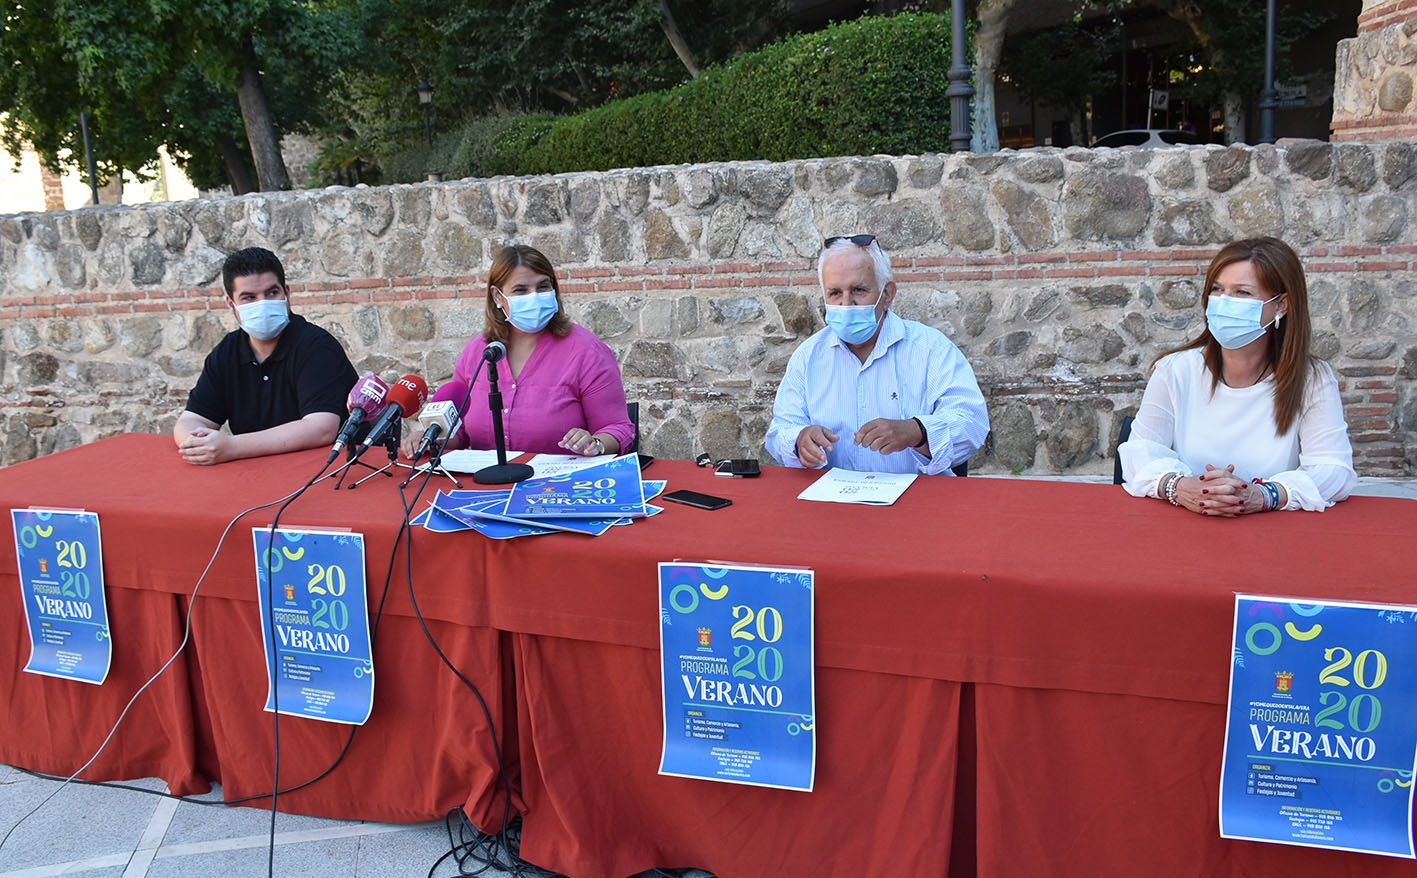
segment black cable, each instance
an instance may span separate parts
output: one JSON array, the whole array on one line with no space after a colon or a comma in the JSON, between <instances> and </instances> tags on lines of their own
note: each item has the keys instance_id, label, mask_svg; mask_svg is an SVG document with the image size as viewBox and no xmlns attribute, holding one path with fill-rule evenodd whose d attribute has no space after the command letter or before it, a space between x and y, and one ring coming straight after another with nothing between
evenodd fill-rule
<instances>
[{"instance_id":1,"label":"black cable","mask_svg":"<svg viewBox=\"0 0 1417 878\"><path fill-rule=\"evenodd\" d=\"M285 510L308 489L315 484L334 461L336 454L332 452L319 473L293 494L278 508L267 531L268 541L265 558L266 574L266 635L269 648L268 652L273 723L273 775L268 855L268 878L273 878L273 852L278 799L280 794L279 777L280 750L279 743L279 715L278 676L279 666L273 617L274 599L272 561L274 554L278 522Z\"/></svg>"},{"instance_id":2,"label":"black cable","mask_svg":"<svg viewBox=\"0 0 1417 878\"><path fill-rule=\"evenodd\" d=\"M207 564L193 588L184 614L183 635L176 649L151 677L141 685L126 704L98 749L80 768L66 778L20 769L30 775L61 781L60 785L11 826L0 839L1 848L13 831L70 783L79 783L87 785L111 785L120 788L133 789L166 797L184 799L171 794L102 782L78 780L78 776L96 761L111 741L134 703L172 664L185 649L190 639L194 609L200 588L215 562L231 530L240 519L249 514L291 500L325 477L324 472L329 466L328 460L312 480L293 494L239 512L225 527ZM215 804L191 799L198 804ZM300 786L314 782L318 777Z\"/></svg>"},{"instance_id":3,"label":"black cable","mask_svg":"<svg viewBox=\"0 0 1417 878\"><path fill-rule=\"evenodd\" d=\"M412 511L433 472L431 469L426 472L412 500L408 500L401 486L400 495L404 508L404 521L400 528L400 536L408 530L408 538L405 544L405 572L408 584L410 601L425 636L439 658L474 695L483 713L489 732L497 765L498 777L501 781L504 795L504 805L501 831L493 835L482 834L488 838L500 838L505 832L511 820L511 808L512 794L509 777L502 755L496 731L496 726L486 702L480 691L456 666L447 656L430 630L417 602L414 586L412 557L413 551L412 532L409 523ZM460 874L477 874L486 869L486 865L472 873L462 871L464 859L459 857ZM449 855L456 855L456 846L434 863L433 870ZM491 853L487 859L489 865L494 860L497 843L490 846Z\"/></svg>"},{"instance_id":4,"label":"black cable","mask_svg":"<svg viewBox=\"0 0 1417 878\"><path fill-rule=\"evenodd\" d=\"M231 799L203 799L144 788L118 782L82 780L72 777L68 779L15 766L17 770L37 778L131 791L203 806L230 806L267 798L268 794L264 793ZM398 543L397 538L390 554L380 598L375 610L370 636L371 648L375 641L391 584L397 558ZM359 726L352 726L343 746L331 764L315 776L296 785L277 790L280 795L289 794L314 784L328 775L339 766L349 750ZM243 516L287 499L283 499L244 511L228 524L227 531ZM195 588L187 612L186 625L190 628L196 593ZM354 461L350 461L323 478L332 478L341 470L347 469ZM225 531L212 558L219 554L226 535ZM301 491L322 479L318 476Z\"/></svg>"},{"instance_id":5,"label":"black cable","mask_svg":"<svg viewBox=\"0 0 1417 878\"><path fill-rule=\"evenodd\" d=\"M272 660L272 696L274 739L274 762L270 833L268 852L268 875L273 876L273 852L278 796L283 792L291 792L309 785L326 776L338 766L348 751L358 726L352 726L344 747L331 765L313 779L282 792L279 787L279 712L274 660ZM277 512L268 530L267 577L267 638L274 654L275 646L275 633L273 629L273 603L270 547L274 547L274 533L280 516L288 506L319 478L309 483L286 502ZM404 519L391 550L385 581L370 632L371 656L392 578L397 558L399 540L408 525L408 505L404 504ZM345 470L355 462L356 457L340 468ZM243 801L265 797L261 795L235 801ZM401 504L404 498L400 489Z\"/></svg>"},{"instance_id":6,"label":"black cable","mask_svg":"<svg viewBox=\"0 0 1417 878\"><path fill-rule=\"evenodd\" d=\"M519 878L554 878L557 874L528 862L520 857L521 825L519 815L497 833L486 833L471 824L461 806L450 810L445 817L445 825L451 849L436 860L429 872L429 878L433 878L438 867L451 856L459 866L459 876L476 876L493 867ZM455 814L459 821L458 838L453 837L453 819ZM467 867L470 860L479 866L469 872Z\"/></svg>"}]
</instances>

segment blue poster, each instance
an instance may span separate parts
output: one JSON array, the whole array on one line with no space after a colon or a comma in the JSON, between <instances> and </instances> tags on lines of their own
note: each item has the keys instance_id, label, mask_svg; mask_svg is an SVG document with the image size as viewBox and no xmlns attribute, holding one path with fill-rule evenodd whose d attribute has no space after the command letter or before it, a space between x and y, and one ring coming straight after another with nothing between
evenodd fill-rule
<instances>
[{"instance_id":1,"label":"blue poster","mask_svg":"<svg viewBox=\"0 0 1417 878\"><path fill-rule=\"evenodd\" d=\"M1414 762L1417 758L1417 607L1318 601L1298 602L1284 598L1237 595L1230 686L1220 796L1220 830L1222 837L1414 858L1412 818Z\"/></svg>"},{"instance_id":2,"label":"blue poster","mask_svg":"<svg viewBox=\"0 0 1417 878\"><path fill-rule=\"evenodd\" d=\"M99 519L96 513L72 510L11 509L21 593L31 645L31 655L23 671L100 685L105 680L111 664L112 648L105 599Z\"/></svg>"},{"instance_id":3,"label":"blue poster","mask_svg":"<svg viewBox=\"0 0 1417 878\"><path fill-rule=\"evenodd\" d=\"M603 463L587 467L558 476L530 479L514 485L503 514L520 518L555 517L607 518L645 517L645 496L637 455L628 454Z\"/></svg>"},{"instance_id":4,"label":"blue poster","mask_svg":"<svg viewBox=\"0 0 1417 878\"><path fill-rule=\"evenodd\" d=\"M805 791L812 790L815 768L813 595L815 574L809 569L673 562L659 564L660 634L662 667L664 742L659 774Z\"/></svg>"},{"instance_id":5,"label":"blue poster","mask_svg":"<svg viewBox=\"0 0 1417 878\"><path fill-rule=\"evenodd\" d=\"M364 724L372 709L374 678L366 592L364 541L361 533L277 529L272 551L267 551L272 536L268 528L253 528L259 601L268 683L267 711L273 710L278 699L279 713L347 724Z\"/></svg>"}]
</instances>

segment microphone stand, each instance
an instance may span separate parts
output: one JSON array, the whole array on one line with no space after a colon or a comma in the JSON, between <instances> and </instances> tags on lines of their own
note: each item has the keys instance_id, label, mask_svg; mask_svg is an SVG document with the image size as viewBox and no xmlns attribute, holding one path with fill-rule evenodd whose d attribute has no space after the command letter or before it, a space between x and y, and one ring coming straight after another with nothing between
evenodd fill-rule
<instances>
[{"instance_id":1,"label":"microphone stand","mask_svg":"<svg viewBox=\"0 0 1417 878\"><path fill-rule=\"evenodd\" d=\"M352 462L341 468L339 477L333 484L333 490L339 490L350 470L356 466L360 466L378 472L379 468L360 460L355 459L359 452L359 447L368 433L371 425L371 421L364 421L344 448L346 460ZM358 481L350 485L351 490Z\"/></svg>"},{"instance_id":2,"label":"microphone stand","mask_svg":"<svg viewBox=\"0 0 1417 878\"><path fill-rule=\"evenodd\" d=\"M400 446L402 422L401 420L395 420L383 438L381 443L387 452L389 462L383 467L375 468L367 464L373 471L350 485L348 489L352 490L364 482L380 474L393 477L392 468L396 465Z\"/></svg>"},{"instance_id":3,"label":"microphone stand","mask_svg":"<svg viewBox=\"0 0 1417 878\"><path fill-rule=\"evenodd\" d=\"M451 433L441 440L435 440L431 446L428 462L422 465L398 463L397 465L411 470L407 478L400 484L401 488L407 486L425 466L433 472L449 478L459 489L463 488L462 483L448 470L441 464L441 454L452 435Z\"/></svg>"},{"instance_id":4,"label":"microphone stand","mask_svg":"<svg viewBox=\"0 0 1417 878\"><path fill-rule=\"evenodd\" d=\"M531 466L524 464L507 463L505 441L502 417L502 397L498 384L498 375L495 361L488 361L486 365L488 370L489 386L489 404L493 427L498 463L479 470L474 474L474 481L479 484L488 484L495 485L516 483L532 477L535 472Z\"/></svg>"}]
</instances>

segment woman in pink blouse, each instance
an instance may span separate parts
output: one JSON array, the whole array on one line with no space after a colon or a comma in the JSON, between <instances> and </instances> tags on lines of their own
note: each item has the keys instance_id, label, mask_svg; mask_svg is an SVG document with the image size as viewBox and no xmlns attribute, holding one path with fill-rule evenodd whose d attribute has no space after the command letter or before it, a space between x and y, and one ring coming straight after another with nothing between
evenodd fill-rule
<instances>
[{"instance_id":1,"label":"woman in pink blouse","mask_svg":"<svg viewBox=\"0 0 1417 878\"><path fill-rule=\"evenodd\" d=\"M506 446L509 450L536 453L614 454L630 447L635 430L629 418L621 375L613 351L588 330L571 322L563 308L553 266L541 252L528 246L510 245L495 253L490 270L485 303L486 327L482 335L469 341L456 362L451 385L461 390L473 378L488 343L501 341L507 349L507 359L497 365ZM450 442L450 447L495 448L488 399L487 368L483 369L472 388L462 430ZM404 444L416 446L422 431L415 431Z\"/></svg>"}]
</instances>

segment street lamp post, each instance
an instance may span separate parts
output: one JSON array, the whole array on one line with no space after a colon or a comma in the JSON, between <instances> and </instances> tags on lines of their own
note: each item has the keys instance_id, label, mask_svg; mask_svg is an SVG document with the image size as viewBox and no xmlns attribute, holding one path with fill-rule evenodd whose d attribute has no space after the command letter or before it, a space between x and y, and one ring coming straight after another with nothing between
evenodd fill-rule
<instances>
[{"instance_id":1,"label":"street lamp post","mask_svg":"<svg viewBox=\"0 0 1417 878\"><path fill-rule=\"evenodd\" d=\"M1278 104L1278 97L1275 85L1275 0L1267 0L1266 9L1265 55L1264 86L1261 94L1260 109L1261 131L1259 141L1263 143L1274 143L1276 139L1275 132L1275 109Z\"/></svg>"},{"instance_id":2,"label":"street lamp post","mask_svg":"<svg viewBox=\"0 0 1417 878\"><path fill-rule=\"evenodd\" d=\"M86 112L81 111L79 115L81 134L85 155L92 200L92 205L100 204L99 190L96 180L96 164L92 150Z\"/></svg>"},{"instance_id":3,"label":"street lamp post","mask_svg":"<svg viewBox=\"0 0 1417 878\"><path fill-rule=\"evenodd\" d=\"M946 92L951 102L951 151L968 151L971 142L969 102L976 92L969 81L971 74L970 68L965 62L965 16L963 0L952 0L951 13L952 35L951 41L952 63L946 75L950 83Z\"/></svg>"},{"instance_id":4,"label":"street lamp post","mask_svg":"<svg viewBox=\"0 0 1417 878\"><path fill-rule=\"evenodd\" d=\"M432 147L431 124L432 97L433 87L425 78L421 78L417 87L418 99L423 111L425 126L425 134L426 144L431 154ZM428 170L427 179L431 182L437 182L441 180L441 173L437 170Z\"/></svg>"}]
</instances>

